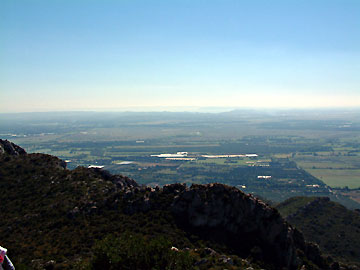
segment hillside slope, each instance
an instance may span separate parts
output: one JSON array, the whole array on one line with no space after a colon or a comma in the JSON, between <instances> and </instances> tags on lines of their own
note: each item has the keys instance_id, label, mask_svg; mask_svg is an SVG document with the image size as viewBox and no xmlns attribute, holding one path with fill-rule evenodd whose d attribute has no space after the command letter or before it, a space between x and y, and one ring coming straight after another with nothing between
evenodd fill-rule
<instances>
[{"instance_id":1,"label":"hillside slope","mask_svg":"<svg viewBox=\"0 0 360 270\"><path fill-rule=\"evenodd\" d=\"M235 188L220 184L194 185L189 188L182 184L174 184L155 189L137 184L134 180L118 175L112 175L105 171L80 167L74 170L67 170L63 161L53 156L41 154L28 154L22 149L6 141L0 140L0 186L2 193L0 208L2 215L0 223L0 243L9 249L9 254L19 269L194 269L243 269L247 267L269 269L336 269L337 265L322 257L320 251L316 245L304 241L303 235L283 219L277 210ZM189 263L182 267L178 266L185 261ZM143 257L137 254L143 249ZM171 246L177 247L169 252Z\"/></svg>"},{"instance_id":2,"label":"hillside slope","mask_svg":"<svg viewBox=\"0 0 360 270\"><path fill-rule=\"evenodd\" d=\"M324 252L333 256L337 259L346 262L355 262L360 264L360 216L359 212L346 209L345 207L335 202L330 201L327 197L294 197L283 202L276 207L288 222L292 224L302 231L306 239L310 239L318 243Z\"/></svg>"}]
</instances>

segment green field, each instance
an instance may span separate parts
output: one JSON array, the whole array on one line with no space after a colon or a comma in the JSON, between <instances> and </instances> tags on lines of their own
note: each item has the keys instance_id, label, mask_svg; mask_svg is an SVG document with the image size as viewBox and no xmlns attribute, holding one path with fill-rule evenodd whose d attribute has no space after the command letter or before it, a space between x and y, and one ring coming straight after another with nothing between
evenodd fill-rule
<instances>
[{"instance_id":1,"label":"green field","mask_svg":"<svg viewBox=\"0 0 360 270\"><path fill-rule=\"evenodd\" d=\"M352 139L345 142L340 142L338 141L328 145L335 151L306 153L296 153L293 159L297 162L298 166L304 169L314 176L321 180L326 184L333 188L342 188L346 187L355 189L360 187L360 156L357 155L359 150L359 142Z\"/></svg>"},{"instance_id":2,"label":"green field","mask_svg":"<svg viewBox=\"0 0 360 270\"><path fill-rule=\"evenodd\" d=\"M355 167L350 164L344 164L343 162L323 161L315 159L311 159L313 160L305 161L297 161L297 164L301 167L305 169L354 169L357 167Z\"/></svg>"},{"instance_id":3,"label":"green field","mask_svg":"<svg viewBox=\"0 0 360 270\"><path fill-rule=\"evenodd\" d=\"M350 188L360 188L360 169L345 170L341 169L306 169L306 172L307 171L313 175L318 178L331 187L346 187L346 186Z\"/></svg>"}]
</instances>

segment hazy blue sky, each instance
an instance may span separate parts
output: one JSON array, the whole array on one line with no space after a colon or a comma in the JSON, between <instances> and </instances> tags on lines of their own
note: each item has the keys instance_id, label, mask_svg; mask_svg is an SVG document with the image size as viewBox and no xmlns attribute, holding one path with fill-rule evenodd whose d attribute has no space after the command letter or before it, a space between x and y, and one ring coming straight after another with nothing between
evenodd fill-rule
<instances>
[{"instance_id":1,"label":"hazy blue sky","mask_svg":"<svg viewBox=\"0 0 360 270\"><path fill-rule=\"evenodd\" d=\"M147 0L87 1L67 0L0 0L0 112L90 109L122 109L133 106L146 107L170 106L305 107L360 106L360 0L247 0L173 0L159 1Z\"/></svg>"}]
</instances>

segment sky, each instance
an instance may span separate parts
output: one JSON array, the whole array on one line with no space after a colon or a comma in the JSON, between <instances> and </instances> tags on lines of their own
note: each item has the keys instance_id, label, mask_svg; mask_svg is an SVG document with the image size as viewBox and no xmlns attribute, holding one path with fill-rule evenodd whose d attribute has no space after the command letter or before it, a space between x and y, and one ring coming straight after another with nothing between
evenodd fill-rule
<instances>
[{"instance_id":1,"label":"sky","mask_svg":"<svg viewBox=\"0 0 360 270\"><path fill-rule=\"evenodd\" d=\"M360 0L201 0L116 0L0 0L0 112L68 111L73 110L142 110L158 108L234 107L239 108L281 108L360 107Z\"/></svg>"}]
</instances>

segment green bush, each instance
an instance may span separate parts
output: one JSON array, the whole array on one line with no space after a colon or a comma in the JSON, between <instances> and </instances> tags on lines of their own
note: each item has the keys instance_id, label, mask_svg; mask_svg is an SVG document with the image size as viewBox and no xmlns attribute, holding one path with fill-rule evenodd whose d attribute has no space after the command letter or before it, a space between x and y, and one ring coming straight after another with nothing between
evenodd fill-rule
<instances>
[{"instance_id":1,"label":"green bush","mask_svg":"<svg viewBox=\"0 0 360 270\"><path fill-rule=\"evenodd\" d=\"M128 233L124 233L121 237L117 238L113 236L109 236L95 244L93 258L90 263L90 269L95 270L113 270L117 269L128 270L133 270L137 269L146 270L172 270L193 269L194 258L186 251L175 251L171 249L171 243L164 237L151 238L138 234Z\"/></svg>"}]
</instances>

